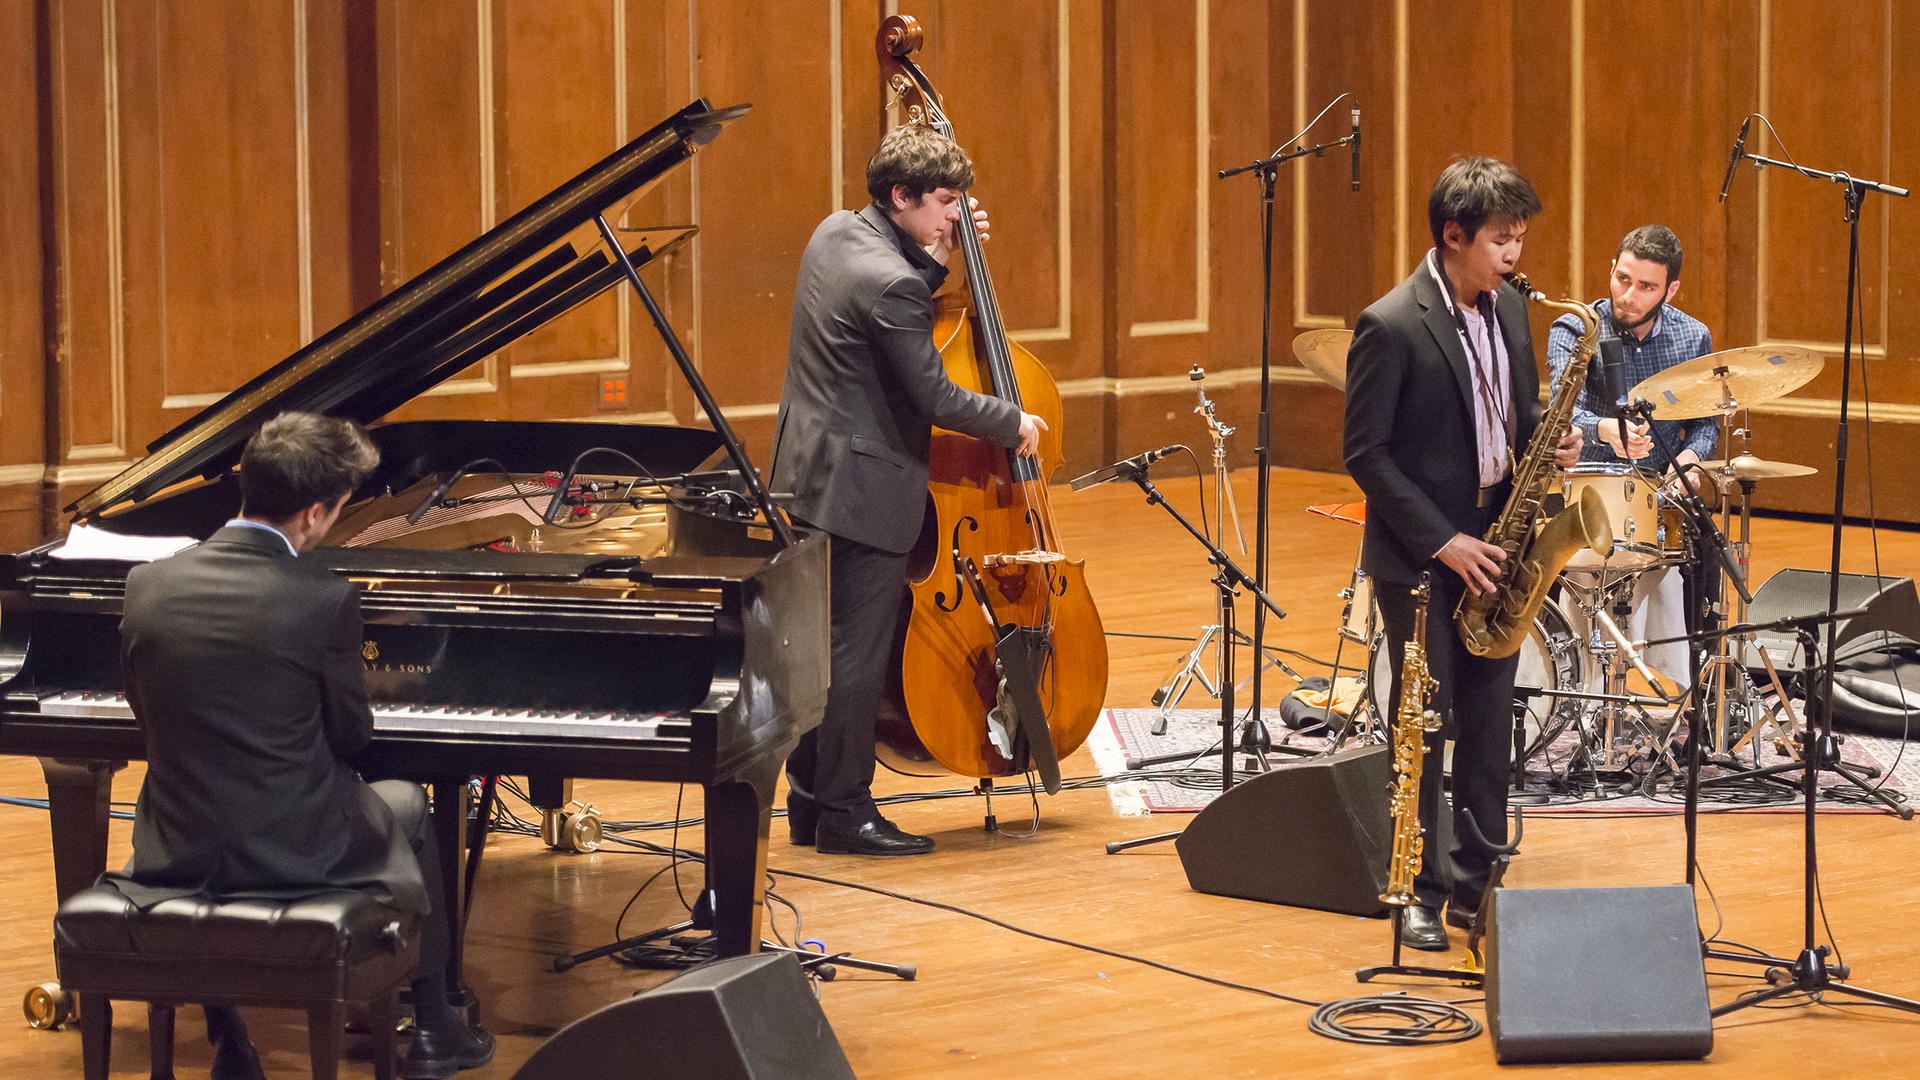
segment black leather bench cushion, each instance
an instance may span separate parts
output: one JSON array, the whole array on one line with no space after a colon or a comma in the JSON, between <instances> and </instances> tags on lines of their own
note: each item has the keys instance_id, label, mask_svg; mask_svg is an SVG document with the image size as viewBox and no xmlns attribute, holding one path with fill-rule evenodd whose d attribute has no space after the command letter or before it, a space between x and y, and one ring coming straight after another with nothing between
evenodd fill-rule
<instances>
[{"instance_id":1,"label":"black leather bench cushion","mask_svg":"<svg viewBox=\"0 0 1920 1080\"><path fill-rule=\"evenodd\" d=\"M69 898L60 907L55 920L56 937L63 945L91 952L186 956L202 959L317 960L351 960L371 952L393 953L399 937L412 937L418 917L390 908L357 891L335 891L290 901L255 899L216 901L196 897L167 900L142 911L109 885L95 885Z\"/></svg>"}]
</instances>

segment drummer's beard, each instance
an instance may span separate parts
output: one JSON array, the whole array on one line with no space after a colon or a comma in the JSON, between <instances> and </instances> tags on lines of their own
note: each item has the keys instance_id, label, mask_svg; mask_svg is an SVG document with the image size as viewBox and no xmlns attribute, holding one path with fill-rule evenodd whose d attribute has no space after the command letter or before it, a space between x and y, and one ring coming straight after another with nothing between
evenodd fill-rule
<instances>
[{"instance_id":1,"label":"drummer's beard","mask_svg":"<svg viewBox=\"0 0 1920 1080\"><path fill-rule=\"evenodd\" d=\"M1662 300L1654 305L1646 314L1639 319L1629 323L1620 319L1616 308L1610 309L1609 318L1617 335L1624 337L1630 335L1637 340L1641 337L1645 328L1650 326L1661 315L1666 302Z\"/></svg>"}]
</instances>

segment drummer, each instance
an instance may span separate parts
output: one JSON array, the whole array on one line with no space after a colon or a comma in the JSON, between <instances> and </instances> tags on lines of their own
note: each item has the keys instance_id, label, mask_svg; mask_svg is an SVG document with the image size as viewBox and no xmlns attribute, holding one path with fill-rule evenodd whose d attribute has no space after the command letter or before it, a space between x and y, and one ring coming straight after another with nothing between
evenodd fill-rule
<instances>
[{"instance_id":1,"label":"drummer","mask_svg":"<svg viewBox=\"0 0 1920 1080\"><path fill-rule=\"evenodd\" d=\"M1674 232L1662 225L1646 225L1629 232L1620 242L1609 272L1609 297L1595 302L1603 337L1614 336L1621 340L1624 366L1616 384L1624 391L1658 373L1713 351L1708 327L1670 304L1680 287L1682 248ZM1657 440L1643 420L1623 426L1602 387L1608 384L1597 361L1573 412L1573 423L1586 434L1581 463L1633 464L1644 470L1666 475L1673 467L1714 457L1718 436L1714 417L1652 421L1661 436ZM1670 636L1692 621L1680 576L1671 567L1642 574L1635 584L1632 619L1626 633L1635 638ZM1583 328L1577 316L1567 315L1554 322L1549 333L1548 364L1556 381L1565 368ZM1685 650L1677 646L1649 651L1652 665L1684 686L1690 684ZM1686 474L1690 485L1698 480L1697 470Z\"/></svg>"},{"instance_id":2,"label":"drummer","mask_svg":"<svg viewBox=\"0 0 1920 1080\"><path fill-rule=\"evenodd\" d=\"M1675 234L1663 225L1646 225L1631 231L1620 243L1609 273L1610 296L1593 305L1602 321L1602 336L1617 336L1623 344L1624 369L1618 385L1625 390L1664 370L1712 352L1710 332L1702 323L1669 304L1680 288L1682 248ZM1624 434L1613 403L1598 388L1605 383L1596 373L1573 410L1574 423L1586 433L1582 462L1634 463L1645 469L1666 473L1677 460L1668 455L1667 446L1678 446L1677 461L1682 464L1711 458L1718 442L1714 417L1655 421L1662 439L1655 441L1644 422L1629 423ZM1569 314L1554 322L1549 335L1548 362L1555 379L1564 370L1583 327L1577 317Z\"/></svg>"}]
</instances>

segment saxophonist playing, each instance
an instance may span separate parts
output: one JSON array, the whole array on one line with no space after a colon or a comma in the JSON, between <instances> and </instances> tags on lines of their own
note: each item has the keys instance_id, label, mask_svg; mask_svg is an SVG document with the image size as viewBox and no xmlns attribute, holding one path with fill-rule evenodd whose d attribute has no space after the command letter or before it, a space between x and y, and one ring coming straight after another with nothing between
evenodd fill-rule
<instances>
[{"instance_id":1,"label":"saxophonist playing","mask_svg":"<svg viewBox=\"0 0 1920 1080\"><path fill-rule=\"evenodd\" d=\"M1468 651L1451 623L1462 592L1486 593L1499 586L1504 551L1480 539L1507 502L1516 447L1527 446L1541 417L1538 376L1525 299L1502 279L1517 266L1529 220L1541 210L1530 183L1512 165L1477 156L1455 161L1443 171L1430 192L1428 215L1434 246L1404 281L1360 314L1350 349L1344 432L1344 462L1368 501L1361 565L1373 577L1392 656L1402 655L1415 618L1411 588L1425 569L1434 571L1426 637L1428 669L1437 687L1431 702L1454 740L1452 852L1438 844L1444 740L1427 743L1419 801L1419 818L1428 836L1400 939L1409 948L1442 951L1449 947L1445 925L1469 926L1485 889L1494 854L1474 842L1462 819L1468 811L1491 843L1504 843L1515 657L1479 657ZM1578 461L1582 434L1570 425L1552 455L1562 468ZM1395 672L1390 700L1401 700L1400 672Z\"/></svg>"}]
</instances>

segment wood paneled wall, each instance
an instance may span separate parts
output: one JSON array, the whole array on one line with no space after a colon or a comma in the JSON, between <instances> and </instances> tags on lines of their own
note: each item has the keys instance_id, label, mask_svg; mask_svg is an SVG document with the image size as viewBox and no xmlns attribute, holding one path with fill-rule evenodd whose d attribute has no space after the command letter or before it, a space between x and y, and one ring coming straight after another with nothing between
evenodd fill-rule
<instances>
[{"instance_id":1,"label":"wood paneled wall","mask_svg":"<svg viewBox=\"0 0 1920 1080\"><path fill-rule=\"evenodd\" d=\"M1813 0L1561 0L921 0L907 8L929 31L922 58L978 168L995 238L988 249L1010 329L1054 371L1067 405L1067 469L1080 470L1169 441L1207 446L1187 372L1198 364L1234 435L1234 462L1251 461L1261 353L1260 185L1213 174L1270 152L1343 90L1363 109L1362 191L1351 192L1345 151L1283 168L1274 196L1275 460L1338 470L1341 398L1293 363L1286 345L1297 330L1344 324L1405 274L1429 244L1423 202L1433 175L1456 154L1489 153L1518 163L1545 200L1523 264L1543 289L1594 299L1620 234L1654 220L1673 226L1688 250L1679 304L1708 323L1719 347L1794 340L1838 355L1847 249L1838 188L1782 173L1741 170L1725 207L1713 201L1740 116L1763 111L1788 146L1756 123L1753 150L1899 183L1919 183L1920 18L1893 0L1833 6ZM872 33L897 0L802 0L743 9L706 0L261 0L39 0L0 8L0 540L18 547L62 526L57 507L121 468L177 423L695 96L756 108L657 191L628 224L698 223L699 238L649 272L673 320L750 447L765 450L781 381L794 266L820 217L864 202L863 160L890 115L876 76ZM403 416L701 420L646 319L624 295L609 295L473 368L402 411ZM1875 399L1871 426L1856 405L1848 510L1866 513L1869 430L1879 514L1920 522L1920 338L1909 305L1920 297L1916 207L1871 198L1862 228L1864 354L1853 383ZM1765 485L1763 506L1830 510L1838 364L1796 397L1753 410L1754 451L1822 467L1820 477ZM628 404L602 412L601 382L626 379ZM1349 123L1343 102L1308 137L1337 138Z\"/></svg>"}]
</instances>

